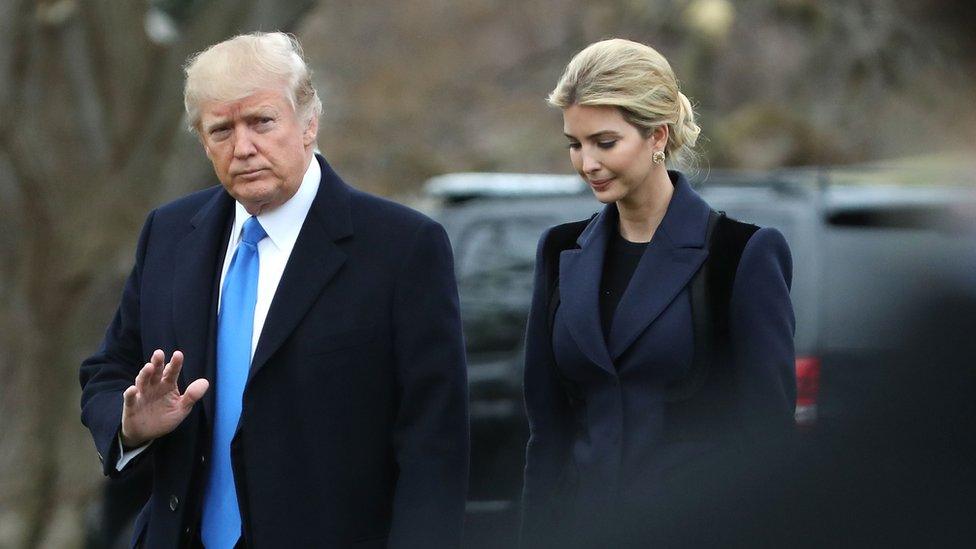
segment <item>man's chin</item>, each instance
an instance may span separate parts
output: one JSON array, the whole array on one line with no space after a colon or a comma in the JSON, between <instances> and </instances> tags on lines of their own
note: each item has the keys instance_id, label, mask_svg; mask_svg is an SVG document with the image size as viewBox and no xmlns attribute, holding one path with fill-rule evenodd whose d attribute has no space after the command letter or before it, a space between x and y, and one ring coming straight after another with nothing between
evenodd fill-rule
<instances>
[{"instance_id":1,"label":"man's chin","mask_svg":"<svg viewBox=\"0 0 976 549\"><path fill-rule=\"evenodd\" d=\"M265 192L247 192L231 193L235 200L244 206L245 209L252 215L257 215L273 207L277 197L277 193L272 191Z\"/></svg>"}]
</instances>

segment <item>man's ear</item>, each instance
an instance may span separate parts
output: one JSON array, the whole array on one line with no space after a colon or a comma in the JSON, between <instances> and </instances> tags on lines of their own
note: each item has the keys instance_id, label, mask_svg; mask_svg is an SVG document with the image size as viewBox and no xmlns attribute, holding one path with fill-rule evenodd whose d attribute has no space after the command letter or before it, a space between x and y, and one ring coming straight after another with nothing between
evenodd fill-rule
<instances>
[{"instance_id":1,"label":"man's ear","mask_svg":"<svg viewBox=\"0 0 976 549\"><path fill-rule=\"evenodd\" d=\"M313 115L308 122L303 134L303 144L307 147L315 143L317 137L318 125L318 117Z\"/></svg>"}]
</instances>

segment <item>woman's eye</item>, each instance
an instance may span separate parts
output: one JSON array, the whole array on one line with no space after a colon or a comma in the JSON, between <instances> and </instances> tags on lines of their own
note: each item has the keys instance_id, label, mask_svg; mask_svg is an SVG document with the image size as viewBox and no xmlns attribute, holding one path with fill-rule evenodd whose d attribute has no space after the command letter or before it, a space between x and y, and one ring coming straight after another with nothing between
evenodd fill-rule
<instances>
[{"instance_id":1,"label":"woman's eye","mask_svg":"<svg viewBox=\"0 0 976 549\"><path fill-rule=\"evenodd\" d=\"M575 150L580 148L581 147L580 143L576 142L571 142L566 146L570 149Z\"/></svg>"},{"instance_id":2,"label":"woman's eye","mask_svg":"<svg viewBox=\"0 0 976 549\"><path fill-rule=\"evenodd\" d=\"M617 140L609 140L605 141L599 141L597 142L597 146L602 149L609 149L615 146Z\"/></svg>"}]
</instances>

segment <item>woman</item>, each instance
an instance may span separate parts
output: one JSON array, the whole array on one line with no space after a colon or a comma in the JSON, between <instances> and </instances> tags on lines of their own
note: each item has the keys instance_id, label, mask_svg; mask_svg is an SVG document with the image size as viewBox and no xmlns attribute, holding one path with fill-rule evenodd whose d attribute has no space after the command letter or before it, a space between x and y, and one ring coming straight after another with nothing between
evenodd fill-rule
<instances>
[{"instance_id":1,"label":"woman","mask_svg":"<svg viewBox=\"0 0 976 549\"><path fill-rule=\"evenodd\" d=\"M728 472L715 464L727 464L757 440L767 440L772 429L786 433L792 425L795 394L793 334L794 320L790 301L791 259L787 243L778 231L733 221L711 210L679 171L667 171L666 164L689 154L699 134L691 104L681 92L667 60L649 46L615 38L592 44L573 58L547 101L562 110L571 163L605 207L590 220L553 227L540 240L526 351L525 396L530 428L523 500L522 546L621 546L623 538L606 536L635 529L639 540L653 524L668 527L666 512L676 512L677 496Z\"/></svg>"}]
</instances>

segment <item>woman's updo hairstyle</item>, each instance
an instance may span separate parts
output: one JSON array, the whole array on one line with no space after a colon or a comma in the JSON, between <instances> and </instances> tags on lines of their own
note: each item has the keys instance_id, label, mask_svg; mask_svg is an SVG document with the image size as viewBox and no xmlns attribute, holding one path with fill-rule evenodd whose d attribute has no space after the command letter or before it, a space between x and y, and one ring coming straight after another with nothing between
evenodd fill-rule
<instances>
[{"instance_id":1,"label":"woman's updo hairstyle","mask_svg":"<svg viewBox=\"0 0 976 549\"><path fill-rule=\"evenodd\" d=\"M619 108L625 120L638 129L646 139L658 125L667 124L670 133L665 152L669 161L681 164L689 160L693 154L692 150L700 133L690 101L680 90L672 69L666 59L657 51L646 45L623 39L610 39L591 44L576 55L567 66L557 85L547 98L549 104L564 109L576 104L590 106L614 106Z\"/></svg>"}]
</instances>

